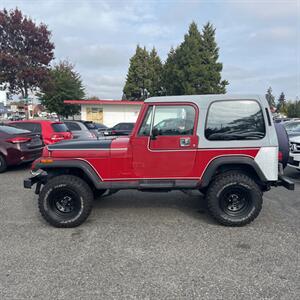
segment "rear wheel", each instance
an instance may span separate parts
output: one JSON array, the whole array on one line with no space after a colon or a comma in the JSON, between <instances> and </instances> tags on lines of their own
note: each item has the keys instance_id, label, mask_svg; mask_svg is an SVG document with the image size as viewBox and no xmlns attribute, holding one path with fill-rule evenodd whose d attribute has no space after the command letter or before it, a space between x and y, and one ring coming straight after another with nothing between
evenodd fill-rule
<instances>
[{"instance_id":1,"label":"rear wheel","mask_svg":"<svg viewBox=\"0 0 300 300\"><path fill-rule=\"evenodd\" d=\"M38 202L39 204L39 209L42 215L47 222L56 227L76 227L84 222L91 212L93 200L93 194L87 183L78 177L71 175L61 175L55 177L49 181L47 183L41 191Z\"/></svg>"},{"instance_id":2,"label":"rear wheel","mask_svg":"<svg viewBox=\"0 0 300 300\"><path fill-rule=\"evenodd\" d=\"M212 182L207 191L206 196L208 210L211 216L220 223L227 226L243 226L253 221L257 217L261 210L262 206L262 193L258 185L247 175L239 172L226 172L216 177L216 179Z\"/></svg>"},{"instance_id":3,"label":"rear wheel","mask_svg":"<svg viewBox=\"0 0 300 300\"><path fill-rule=\"evenodd\" d=\"M3 157L0 153L0 173L1 173L5 172L7 168L7 164L5 159L4 156Z\"/></svg>"}]
</instances>

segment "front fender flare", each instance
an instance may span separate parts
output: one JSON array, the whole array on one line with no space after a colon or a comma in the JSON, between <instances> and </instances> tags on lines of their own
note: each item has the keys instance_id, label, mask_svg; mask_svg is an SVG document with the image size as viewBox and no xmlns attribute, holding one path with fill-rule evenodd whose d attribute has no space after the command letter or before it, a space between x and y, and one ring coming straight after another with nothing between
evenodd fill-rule
<instances>
[{"instance_id":1,"label":"front fender flare","mask_svg":"<svg viewBox=\"0 0 300 300\"><path fill-rule=\"evenodd\" d=\"M41 169L47 172L47 170L54 169L62 169L67 168L72 169L81 169L84 173L91 181L97 189L105 188L106 183L103 182L101 177L87 162L80 160L55 160L51 163L43 163L39 162L34 165L34 167L33 171L38 171L36 170Z\"/></svg>"}]
</instances>

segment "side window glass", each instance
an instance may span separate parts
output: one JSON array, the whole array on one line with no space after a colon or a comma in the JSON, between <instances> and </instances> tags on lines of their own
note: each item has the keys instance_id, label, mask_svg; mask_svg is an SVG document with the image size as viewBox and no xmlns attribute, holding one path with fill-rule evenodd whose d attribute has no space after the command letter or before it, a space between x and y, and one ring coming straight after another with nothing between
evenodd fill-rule
<instances>
[{"instance_id":1,"label":"side window glass","mask_svg":"<svg viewBox=\"0 0 300 300\"><path fill-rule=\"evenodd\" d=\"M194 130L195 116L195 109L191 106L185 105L183 106L156 106L154 120L153 129L157 129L158 135L168 136L173 135L192 135Z\"/></svg>"},{"instance_id":2,"label":"side window glass","mask_svg":"<svg viewBox=\"0 0 300 300\"><path fill-rule=\"evenodd\" d=\"M154 107L150 106L147 111L141 126L138 133L139 136L149 136L150 134L151 125L152 115L153 108Z\"/></svg>"},{"instance_id":3,"label":"side window glass","mask_svg":"<svg viewBox=\"0 0 300 300\"><path fill-rule=\"evenodd\" d=\"M262 139L265 135L265 124L264 119L260 105L256 101L250 100L242 100L238 101L219 101L212 103L209 109L208 114L205 131L205 135L208 140L224 141L239 140L255 140Z\"/></svg>"},{"instance_id":4,"label":"side window glass","mask_svg":"<svg viewBox=\"0 0 300 300\"><path fill-rule=\"evenodd\" d=\"M42 132L41 124L37 123L35 125L35 131L33 132L40 133Z\"/></svg>"},{"instance_id":5,"label":"side window glass","mask_svg":"<svg viewBox=\"0 0 300 300\"><path fill-rule=\"evenodd\" d=\"M70 131L80 131L81 129L81 127L77 124L73 122L65 122L66 125Z\"/></svg>"},{"instance_id":6,"label":"side window glass","mask_svg":"<svg viewBox=\"0 0 300 300\"><path fill-rule=\"evenodd\" d=\"M16 123L12 125L15 127L17 127L23 129L28 130L34 133L39 133L41 132L40 125L40 124L31 123L27 122L25 124L25 122L23 123Z\"/></svg>"}]
</instances>

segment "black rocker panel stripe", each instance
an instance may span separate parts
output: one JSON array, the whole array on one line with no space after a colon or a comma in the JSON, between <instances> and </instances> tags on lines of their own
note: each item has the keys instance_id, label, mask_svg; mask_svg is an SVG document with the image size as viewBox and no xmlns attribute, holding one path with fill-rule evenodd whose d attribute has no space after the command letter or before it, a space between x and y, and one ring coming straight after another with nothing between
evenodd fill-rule
<instances>
[{"instance_id":1,"label":"black rocker panel stripe","mask_svg":"<svg viewBox=\"0 0 300 300\"><path fill-rule=\"evenodd\" d=\"M110 149L112 141L111 139L109 140L95 140L75 141L77 140L64 141L51 145L48 146L48 150L52 151L55 150L74 150L79 149L77 150L83 149L87 150L89 149L93 150L94 149Z\"/></svg>"}]
</instances>

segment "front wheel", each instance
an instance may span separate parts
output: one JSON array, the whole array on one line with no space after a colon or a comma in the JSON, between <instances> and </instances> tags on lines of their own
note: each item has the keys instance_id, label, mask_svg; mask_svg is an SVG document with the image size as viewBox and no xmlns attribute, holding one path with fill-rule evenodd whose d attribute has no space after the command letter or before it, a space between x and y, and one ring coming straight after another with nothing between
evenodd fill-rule
<instances>
[{"instance_id":1,"label":"front wheel","mask_svg":"<svg viewBox=\"0 0 300 300\"><path fill-rule=\"evenodd\" d=\"M237 171L235 172L226 172L216 177L207 190L206 196L208 211L213 218L223 225L230 226L243 226L253 221L259 214L261 210L263 201L262 197L262 193L258 185L249 176Z\"/></svg>"},{"instance_id":2,"label":"front wheel","mask_svg":"<svg viewBox=\"0 0 300 300\"><path fill-rule=\"evenodd\" d=\"M55 227L62 227L69 228L78 226L84 222L91 212L93 200L93 193L87 183L78 177L70 175L61 175L53 178L44 186L39 196L38 204L41 214L46 221Z\"/></svg>"}]
</instances>

